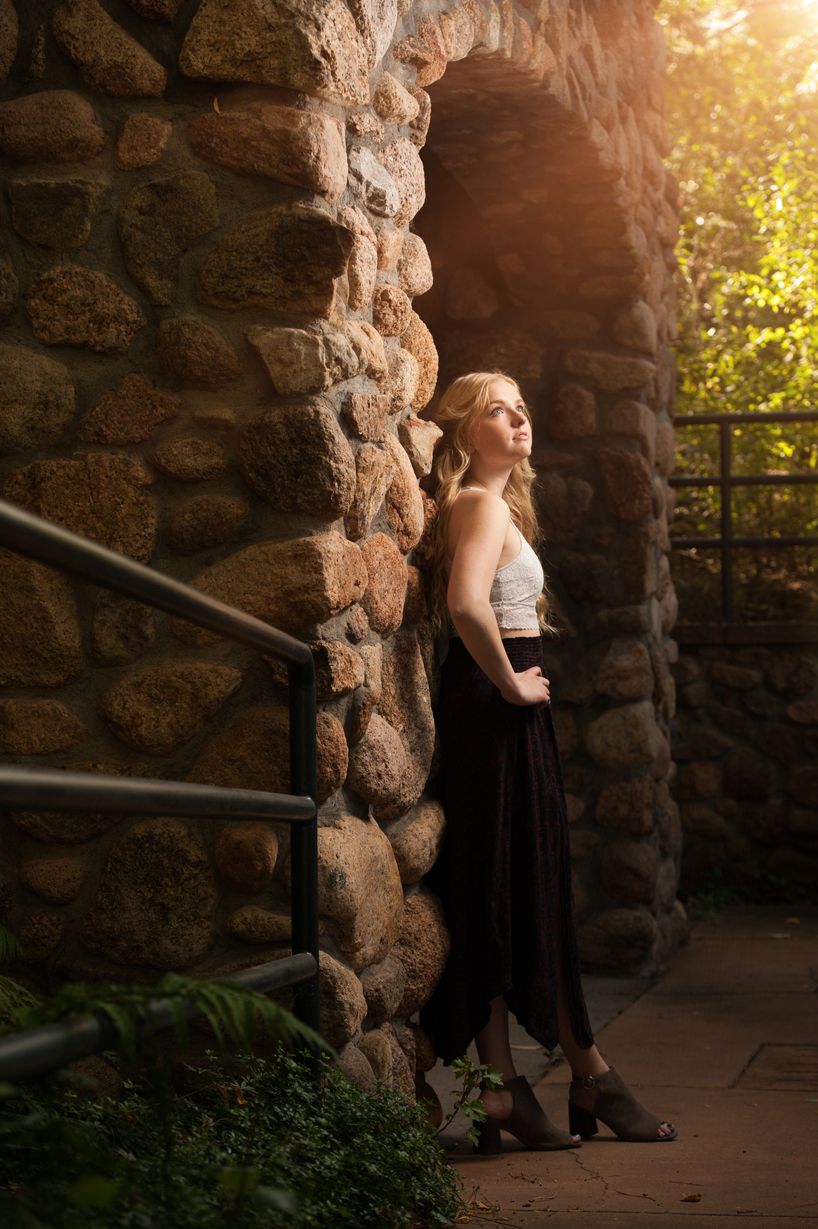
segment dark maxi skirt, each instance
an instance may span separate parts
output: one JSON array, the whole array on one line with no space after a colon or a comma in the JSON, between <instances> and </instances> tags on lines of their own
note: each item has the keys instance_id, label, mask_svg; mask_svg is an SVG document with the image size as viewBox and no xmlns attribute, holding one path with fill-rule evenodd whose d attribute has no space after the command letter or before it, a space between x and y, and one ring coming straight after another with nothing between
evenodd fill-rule
<instances>
[{"instance_id":1,"label":"dark maxi skirt","mask_svg":"<svg viewBox=\"0 0 818 1229\"><path fill-rule=\"evenodd\" d=\"M574 1036L582 1047L594 1041L582 990L571 880L568 828L562 780L550 709L545 706L518 706L507 703L456 637L443 664L436 714L441 749L439 793L448 820L441 854L427 881L441 898L451 935L451 955L439 982L420 1020L445 1064L462 1055L489 1018L491 999L501 995L527 1033L551 1050L559 1041L556 988L556 956L560 951ZM516 672L543 663L541 637L504 638L503 645Z\"/></svg>"}]
</instances>

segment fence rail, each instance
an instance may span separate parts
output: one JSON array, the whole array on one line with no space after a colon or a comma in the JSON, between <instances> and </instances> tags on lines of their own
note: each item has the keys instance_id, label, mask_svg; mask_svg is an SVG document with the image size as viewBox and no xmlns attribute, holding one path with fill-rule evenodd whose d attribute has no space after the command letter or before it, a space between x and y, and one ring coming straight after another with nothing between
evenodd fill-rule
<instances>
[{"instance_id":1,"label":"fence rail","mask_svg":"<svg viewBox=\"0 0 818 1229\"><path fill-rule=\"evenodd\" d=\"M695 426L717 426L719 430L719 474L713 477L674 475L669 480L673 488L719 488L721 507L720 532L719 536L672 536L670 545L675 549L702 547L719 548L721 557L721 625L729 625L733 620L733 578L732 551L736 548L788 547L818 545L818 535L734 535L733 528L732 492L737 487L818 485L818 474L776 474L734 475L732 471L732 431L736 425L768 425L774 423L818 423L818 411L772 413L748 412L718 414L684 415L675 418L674 425L683 429Z\"/></svg>"},{"instance_id":2,"label":"fence rail","mask_svg":"<svg viewBox=\"0 0 818 1229\"><path fill-rule=\"evenodd\" d=\"M256 618L136 562L0 500L0 545L169 613L286 662L289 682L290 795L224 788L185 782L129 778L7 766L0 769L0 805L72 811L91 807L118 813L159 813L222 819L253 818L291 823L291 881L292 957L246 970L227 979L260 988L294 986L294 1014L319 1031L316 764L316 689L313 657L305 644ZM32 1032L0 1039L0 1078L28 1079L23 1070L41 1073L69 1060L63 1054L92 1053L108 1044L105 1021L90 1017ZM159 1004L149 1018L149 1027L158 1027L168 1010Z\"/></svg>"}]
</instances>

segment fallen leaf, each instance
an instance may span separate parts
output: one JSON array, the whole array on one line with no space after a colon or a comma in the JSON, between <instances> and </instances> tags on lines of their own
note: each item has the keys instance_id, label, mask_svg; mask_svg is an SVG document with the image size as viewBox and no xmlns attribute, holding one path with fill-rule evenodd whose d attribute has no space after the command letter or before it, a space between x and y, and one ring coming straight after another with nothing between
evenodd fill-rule
<instances>
[{"instance_id":1,"label":"fallen leaf","mask_svg":"<svg viewBox=\"0 0 818 1229\"><path fill-rule=\"evenodd\" d=\"M800 924L800 917L795 916L791 916L786 918L786 924Z\"/></svg>"},{"instance_id":2,"label":"fallen leaf","mask_svg":"<svg viewBox=\"0 0 818 1229\"><path fill-rule=\"evenodd\" d=\"M699 1202L702 1197L700 1193L689 1193L681 1196L681 1201L686 1202Z\"/></svg>"}]
</instances>

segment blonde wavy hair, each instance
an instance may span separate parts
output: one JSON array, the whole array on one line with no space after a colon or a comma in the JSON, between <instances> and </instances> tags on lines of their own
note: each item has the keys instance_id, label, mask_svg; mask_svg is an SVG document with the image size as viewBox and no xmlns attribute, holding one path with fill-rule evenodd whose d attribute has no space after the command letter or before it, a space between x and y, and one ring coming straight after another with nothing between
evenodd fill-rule
<instances>
[{"instance_id":1,"label":"blonde wavy hair","mask_svg":"<svg viewBox=\"0 0 818 1229\"><path fill-rule=\"evenodd\" d=\"M430 486L438 509L427 558L432 619L435 630L439 635L450 627L446 598L448 579L446 571L448 522L451 509L460 491L471 462L471 434L477 420L490 406L489 387L495 380L503 379L512 384L525 405L517 381L503 371L470 372L453 380L442 394L432 417L443 433L435 448ZM512 520L535 550L542 538L532 498L532 485L537 475L526 457L514 465L503 492L503 498L509 506ZM543 630L551 632L555 630L548 617L549 605L547 590L543 590L537 601L538 622Z\"/></svg>"}]
</instances>

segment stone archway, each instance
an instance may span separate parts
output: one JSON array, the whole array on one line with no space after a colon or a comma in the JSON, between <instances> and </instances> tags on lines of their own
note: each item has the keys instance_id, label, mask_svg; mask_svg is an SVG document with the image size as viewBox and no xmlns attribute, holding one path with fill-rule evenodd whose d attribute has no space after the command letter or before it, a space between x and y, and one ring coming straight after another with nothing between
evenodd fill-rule
<instances>
[{"instance_id":1,"label":"stone archway","mask_svg":"<svg viewBox=\"0 0 818 1229\"><path fill-rule=\"evenodd\" d=\"M660 959L684 934L684 911L675 899L680 857L678 815L668 793L669 725L675 702L669 664L675 603L667 569L667 475L672 455L671 378L673 191L662 166L661 97L650 54L633 55L635 46L654 49L659 36L649 14L606 7L607 21L595 22L589 8L561 24L553 12L545 35L562 56L544 60L525 39L490 48L472 36L462 8L456 26L440 17L444 41L457 62L429 87L431 118L426 147L427 200L413 224L428 246L436 283L416 305L439 347L441 382L465 370L498 366L518 376L534 409L540 510L547 540L546 559L559 602L563 634L550 653L571 813L584 956L595 964L621 966Z\"/></svg>"},{"instance_id":2,"label":"stone archway","mask_svg":"<svg viewBox=\"0 0 818 1229\"><path fill-rule=\"evenodd\" d=\"M656 960L679 939L683 915L674 901L679 856L677 819L667 796L671 591L666 572L665 474L671 464L668 257L673 238L672 190L662 171L661 52L650 0L509 0L415 7L400 0L201 0L55 0L43 16L2 2L0 150L8 160L9 233L2 268L4 407L0 473L5 497L183 578L311 641L318 669L324 1027L356 1071L405 1084L432 1056L406 1022L428 994L446 953L437 902L419 883L435 855L444 817L425 791L432 760L431 657L422 578L412 559L432 510L417 485L429 465L435 432L419 415L433 394L439 362L431 333L411 303L430 281L427 248L409 229L425 198L422 149L433 110L432 152L478 210L492 247L491 283L504 317L433 323L445 365L462 362L479 333L502 339L504 362L520 372L543 420L538 431L549 560L574 636L567 636L555 662L585 911L583 945L600 965ZM1 753L18 759L285 789L286 735L278 678L208 640L4 555L0 564L14 582L0 593ZM167 966L212 973L270 958L286 944L287 841L263 824L215 831L180 822L21 814L2 821L9 857L8 914L30 957L57 975L138 975ZM536 151L536 174L510 202L499 173L484 194L484 166L527 167ZM492 124L477 132L468 90L493 98Z\"/></svg>"}]
</instances>

